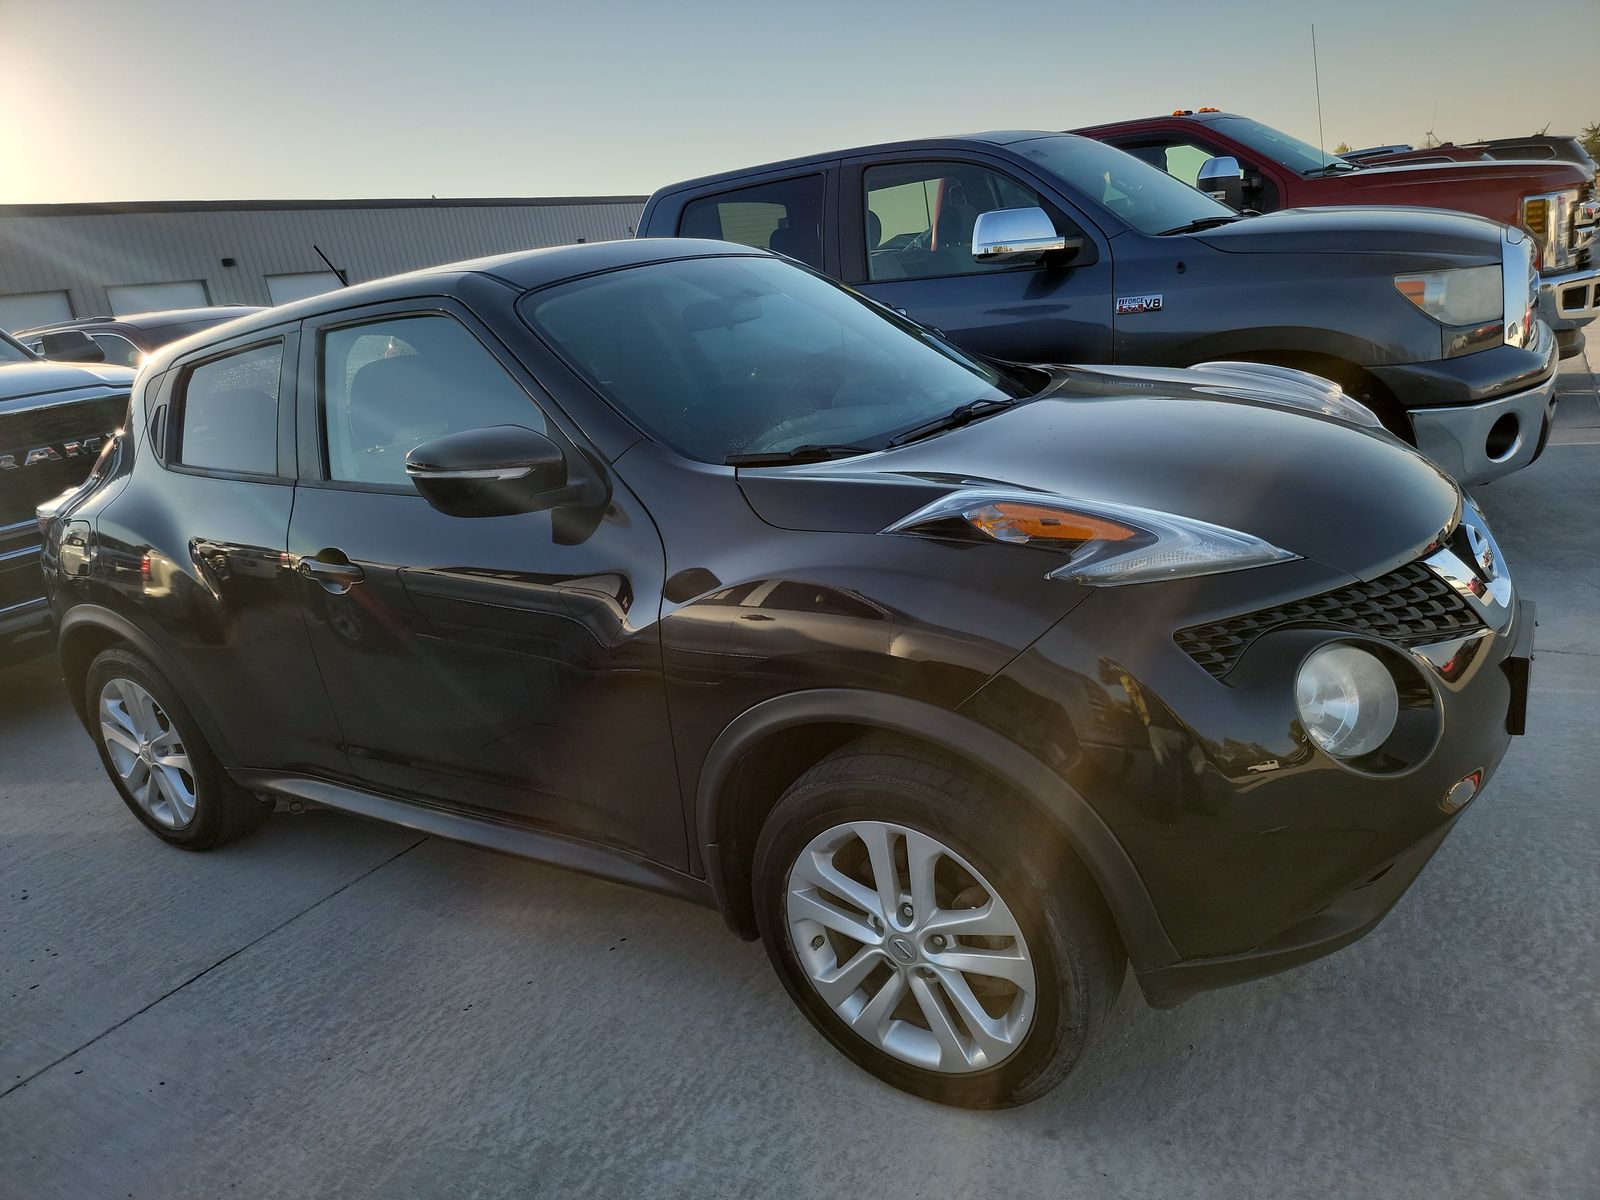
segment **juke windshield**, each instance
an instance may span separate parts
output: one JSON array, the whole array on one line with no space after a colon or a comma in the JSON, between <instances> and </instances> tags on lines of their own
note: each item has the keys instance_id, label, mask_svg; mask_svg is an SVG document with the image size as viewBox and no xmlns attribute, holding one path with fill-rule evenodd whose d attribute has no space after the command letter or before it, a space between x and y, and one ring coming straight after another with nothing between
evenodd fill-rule
<instances>
[{"instance_id":1,"label":"juke windshield","mask_svg":"<svg viewBox=\"0 0 1600 1200\"><path fill-rule=\"evenodd\" d=\"M783 453L809 445L878 450L901 434L975 401L1010 401L1031 394L1032 371L1010 375L959 350L942 338L833 283L777 259L731 256L659 262L571 281L534 292L519 305L523 317L590 385L639 426L681 455L719 464L731 457Z\"/></svg>"}]
</instances>

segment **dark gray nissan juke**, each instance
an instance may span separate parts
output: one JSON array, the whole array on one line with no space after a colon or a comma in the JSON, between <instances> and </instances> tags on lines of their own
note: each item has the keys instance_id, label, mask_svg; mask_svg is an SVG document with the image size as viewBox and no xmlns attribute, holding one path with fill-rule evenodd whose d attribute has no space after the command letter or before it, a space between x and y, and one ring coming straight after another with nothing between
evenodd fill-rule
<instances>
[{"instance_id":1,"label":"dark gray nissan juke","mask_svg":"<svg viewBox=\"0 0 1600 1200\"><path fill-rule=\"evenodd\" d=\"M980 360L870 301L771 255L721 243L670 240L597 244L466 263L368 284L247 317L155 353L138 378L126 427L83 487L40 510L65 682L117 790L138 819L169 844L205 850L260 825L278 797L312 803L666 892L717 908L741 936L761 937L791 997L836 1048L894 1085L947 1103L1006 1106L1041 1095L1073 1068L1111 1006L1129 961L1154 1005L1305 962L1360 938L1399 899L1522 729L1533 627L1482 517L1454 483L1324 380L1277 368L1220 363L1189 370L1025 366Z\"/></svg>"}]
</instances>

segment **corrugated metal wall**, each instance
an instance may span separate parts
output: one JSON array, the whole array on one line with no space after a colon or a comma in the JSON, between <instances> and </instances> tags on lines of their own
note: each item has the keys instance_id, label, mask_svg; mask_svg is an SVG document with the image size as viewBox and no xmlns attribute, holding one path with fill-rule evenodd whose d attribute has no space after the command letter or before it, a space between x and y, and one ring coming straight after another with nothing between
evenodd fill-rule
<instances>
[{"instance_id":1,"label":"corrugated metal wall","mask_svg":"<svg viewBox=\"0 0 1600 1200\"><path fill-rule=\"evenodd\" d=\"M326 207L271 201L256 207L238 204L12 206L0 209L0 295L67 290L76 316L110 314L106 286L186 280L204 280L212 303L270 304L264 275L326 270L312 246L317 245L355 282L477 256L575 242L631 237L644 198L607 197L599 199L507 201L335 202ZM223 267L223 258L235 259L236 266Z\"/></svg>"}]
</instances>

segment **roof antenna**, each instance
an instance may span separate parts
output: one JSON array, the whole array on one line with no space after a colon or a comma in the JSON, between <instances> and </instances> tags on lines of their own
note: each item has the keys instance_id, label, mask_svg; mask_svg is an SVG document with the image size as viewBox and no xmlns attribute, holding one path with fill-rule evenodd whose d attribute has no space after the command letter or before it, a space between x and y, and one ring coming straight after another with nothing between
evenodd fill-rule
<instances>
[{"instance_id":1,"label":"roof antenna","mask_svg":"<svg viewBox=\"0 0 1600 1200\"><path fill-rule=\"evenodd\" d=\"M1311 23L1311 37L1313 53L1314 80L1317 106L1319 143L1318 148L1323 157L1323 166L1329 165L1325 142L1320 94L1320 80L1314 23Z\"/></svg>"},{"instance_id":2,"label":"roof antenna","mask_svg":"<svg viewBox=\"0 0 1600 1200\"><path fill-rule=\"evenodd\" d=\"M322 260L340 281L342 287L350 287L349 280L345 271L334 265L327 255L322 252L319 246L313 244L313 249Z\"/></svg>"}]
</instances>

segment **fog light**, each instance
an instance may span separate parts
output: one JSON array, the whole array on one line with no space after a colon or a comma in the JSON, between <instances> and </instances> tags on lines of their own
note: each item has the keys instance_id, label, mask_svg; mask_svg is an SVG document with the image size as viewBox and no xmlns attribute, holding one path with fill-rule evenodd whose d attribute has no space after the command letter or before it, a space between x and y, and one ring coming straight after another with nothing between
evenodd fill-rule
<instances>
[{"instance_id":1,"label":"fog light","mask_svg":"<svg viewBox=\"0 0 1600 1200\"><path fill-rule=\"evenodd\" d=\"M1440 801L1440 807L1444 812L1452 814L1457 812L1473 799L1482 784L1482 771L1478 770L1469 774L1452 786Z\"/></svg>"},{"instance_id":2,"label":"fog light","mask_svg":"<svg viewBox=\"0 0 1600 1200\"><path fill-rule=\"evenodd\" d=\"M1388 669L1374 655L1349 644L1328 644L1308 655L1296 680L1295 697L1300 719L1309 736L1325 751L1340 758L1357 758L1379 748L1394 730L1399 708L1397 687Z\"/></svg>"}]
</instances>

